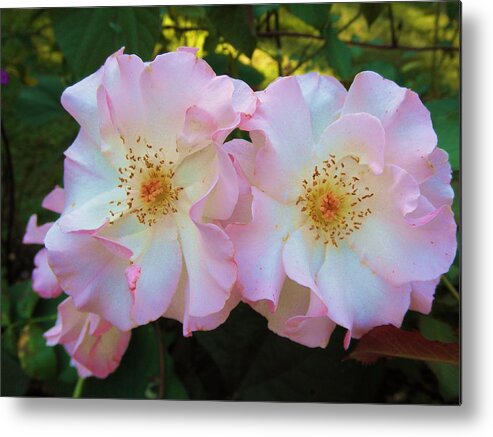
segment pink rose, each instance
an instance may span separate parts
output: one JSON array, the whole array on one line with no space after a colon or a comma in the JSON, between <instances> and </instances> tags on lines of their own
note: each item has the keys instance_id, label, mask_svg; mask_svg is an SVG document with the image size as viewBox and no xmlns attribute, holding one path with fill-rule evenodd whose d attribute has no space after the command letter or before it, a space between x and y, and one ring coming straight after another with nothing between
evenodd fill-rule
<instances>
[{"instance_id":1,"label":"pink rose","mask_svg":"<svg viewBox=\"0 0 493 437\"><path fill-rule=\"evenodd\" d=\"M35 266L32 275L32 287L42 298L54 298L59 296L63 292L56 277L48 264L46 248L42 248L36 255L34 260ZM37 217L35 214L30 217L23 240L23 244L40 244L44 245L44 241L46 234L54 223L47 223L41 226L37 226ZM61 213L64 207L64 190L57 186L45 197L42 203L43 207L54 212Z\"/></svg>"},{"instance_id":2,"label":"pink rose","mask_svg":"<svg viewBox=\"0 0 493 437\"><path fill-rule=\"evenodd\" d=\"M48 252L48 261L59 282L79 310L96 314L125 331L165 315L183 321L185 336L198 329L211 329L222 323L239 299L232 291L237 275L232 242L221 226L221 221L229 219L236 207L239 189L235 169L222 145L228 134L247 116L254 111L256 100L251 90L243 83L224 76L216 76L206 62L196 58L194 49L185 48L158 56L153 62L145 63L135 55L124 55L122 50L111 56L97 72L66 90L62 97L62 104L81 126L78 137L66 152L64 181L66 206L61 216L48 232L45 241Z\"/></svg>"},{"instance_id":3,"label":"pink rose","mask_svg":"<svg viewBox=\"0 0 493 437\"><path fill-rule=\"evenodd\" d=\"M95 314L79 312L73 303L73 299L69 297L58 306L58 318L55 326L44 334L49 346L62 344L71 358L71 364L75 366L80 377L95 376L99 378L105 378L117 368L128 346L131 335L130 331L122 332Z\"/></svg>"},{"instance_id":4,"label":"pink rose","mask_svg":"<svg viewBox=\"0 0 493 437\"><path fill-rule=\"evenodd\" d=\"M242 122L241 127L250 133L253 144L238 139L228 145L228 149L251 185L252 220L248 223L229 224L227 231L235 246L239 281L244 299L268 319L270 329L307 346L325 346L336 323L347 328L346 347L351 337L357 338L375 326L389 324L399 327L408 308L429 313L435 288L441 274L448 271L456 252L456 226L451 208L453 192L450 186L451 172L446 153L436 147L437 140L428 111L415 93L371 72L357 74L349 92L335 79L314 73L278 79L263 92L259 92L256 112Z\"/></svg>"}]
</instances>

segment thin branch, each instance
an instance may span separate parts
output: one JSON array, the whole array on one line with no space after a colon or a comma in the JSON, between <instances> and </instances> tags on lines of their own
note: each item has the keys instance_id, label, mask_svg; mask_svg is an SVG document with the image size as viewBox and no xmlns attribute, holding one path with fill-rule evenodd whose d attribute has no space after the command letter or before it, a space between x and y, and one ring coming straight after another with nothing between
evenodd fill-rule
<instances>
[{"instance_id":1,"label":"thin branch","mask_svg":"<svg viewBox=\"0 0 493 437\"><path fill-rule=\"evenodd\" d=\"M445 286L455 299L460 302L460 295L458 291L448 278L446 275L442 275L441 278L442 281Z\"/></svg>"},{"instance_id":2,"label":"thin branch","mask_svg":"<svg viewBox=\"0 0 493 437\"><path fill-rule=\"evenodd\" d=\"M424 46L412 46L400 45L394 46L386 44L377 44L366 42L346 40L342 40L340 41L350 46L356 46L370 49L385 50L419 51L426 51L441 50L451 52L455 52L459 51L459 47L444 46L440 45ZM321 35L290 31L269 31L265 32L257 32L257 37L265 38L291 37L296 38L306 38L319 40L323 41L325 38ZM172 29L180 32L196 31L208 31L208 28L192 27L182 27L170 25L167 25L162 28L166 30Z\"/></svg>"},{"instance_id":3,"label":"thin branch","mask_svg":"<svg viewBox=\"0 0 493 437\"><path fill-rule=\"evenodd\" d=\"M340 41L350 46L357 46L372 49L394 50L413 51L430 51L434 50L455 51L460 50L456 47L444 46L437 45L435 46L424 46L420 47L399 45L394 47L391 45L379 44L375 44L367 42L344 40ZM277 38L277 36L286 37L303 38L307 38L319 40L323 40L325 39L322 35L311 34L289 31L282 31L276 32L270 31L272 32L259 32L256 36L267 38Z\"/></svg>"},{"instance_id":4,"label":"thin branch","mask_svg":"<svg viewBox=\"0 0 493 437\"><path fill-rule=\"evenodd\" d=\"M309 50L307 49L312 47L312 45L309 46L305 48L301 58L294 67L287 71L286 70L285 76L289 76L295 73L298 69L311 60L323 50L326 46L326 44L324 44L316 50L311 54L305 58L303 59L304 54Z\"/></svg>"},{"instance_id":5,"label":"thin branch","mask_svg":"<svg viewBox=\"0 0 493 437\"><path fill-rule=\"evenodd\" d=\"M277 36L275 40L276 40L276 44L277 50L276 58L278 69L278 75L279 77L283 76L282 57L282 51L281 40L280 36ZM276 33L278 33L280 28L279 18L279 14L277 10L274 13L274 20Z\"/></svg>"},{"instance_id":6,"label":"thin branch","mask_svg":"<svg viewBox=\"0 0 493 437\"><path fill-rule=\"evenodd\" d=\"M388 10L389 20L391 35L391 46L395 48L396 47L398 46L397 37L395 29L394 17L392 7L392 6L389 2L388 6Z\"/></svg>"},{"instance_id":7,"label":"thin branch","mask_svg":"<svg viewBox=\"0 0 493 437\"><path fill-rule=\"evenodd\" d=\"M437 50L433 50L432 55L432 60L431 71L430 84L431 94L435 94L436 83L437 63ZM437 2L435 6L436 7L434 25L434 32L433 41L434 45L437 45L438 39L439 22L440 12L440 3Z\"/></svg>"},{"instance_id":8,"label":"thin branch","mask_svg":"<svg viewBox=\"0 0 493 437\"><path fill-rule=\"evenodd\" d=\"M15 208L15 185L13 161L10 144L3 121L1 123L1 132L2 144L5 151L5 162L6 168L5 175L5 179L7 183L8 213L7 220L7 232L5 241L7 277L10 284L12 281L12 263L10 255L12 250L12 243Z\"/></svg>"},{"instance_id":9,"label":"thin branch","mask_svg":"<svg viewBox=\"0 0 493 437\"><path fill-rule=\"evenodd\" d=\"M338 29L337 33L339 34L348 29L362 14L361 8L354 17L349 20L346 24L339 29Z\"/></svg>"},{"instance_id":10,"label":"thin branch","mask_svg":"<svg viewBox=\"0 0 493 437\"><path fill-rule=\"evenodd\" d=\"M165 396L165 352L163 342L163 337L159 320L158 320L153 323L155 329L157 342L158 342L159 358L159 374L160 372L159 381L159 391L158 395L159 399L163 399Z\"/></svg>"}]
</instances>

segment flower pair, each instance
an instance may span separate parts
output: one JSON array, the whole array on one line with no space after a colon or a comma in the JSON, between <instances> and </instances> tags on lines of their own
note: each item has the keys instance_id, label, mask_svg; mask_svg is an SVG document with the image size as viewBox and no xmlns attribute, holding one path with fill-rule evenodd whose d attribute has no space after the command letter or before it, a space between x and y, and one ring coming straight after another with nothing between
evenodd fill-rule
<instances>
[{"instance_id":1,"label":"flower pair","mask_svg":"<svg viewBox=\"0 0 493 437\"><path fill-rule=\"evenodd\" d=\"M50 344L63 343L82 375L106 376L115 369L128 344L131 329L163 316L182 321L184 334L217 328L241 299L266 316L273 331L308 346L325 346L336 323L348 329L346 343L377 325L390 323L399 326L408 308L429 312L438 276L447 271L456 253L455 224L451 210L450 168L446 153L438 149L429 114L415 94L368 71L357 76L348 93L336 79L314 74L279 79L262 92L254 93L243 82L214 74L210 67L196 56L196 49L184 48L146 63L121 51L110 57L99 71L63 92L62 104L81 126L77 139L65 153L64 190L58 189L45 198L44 206L61 213L57 222L38 228L32 218L24 242L44 243L46 248L37 254L32 287L46 298L66 292L70 297L60 305L57 325L45 334ZM236 127L249 132L252 143L242 140L224 141Z\"/></svg>"}]
</instances>

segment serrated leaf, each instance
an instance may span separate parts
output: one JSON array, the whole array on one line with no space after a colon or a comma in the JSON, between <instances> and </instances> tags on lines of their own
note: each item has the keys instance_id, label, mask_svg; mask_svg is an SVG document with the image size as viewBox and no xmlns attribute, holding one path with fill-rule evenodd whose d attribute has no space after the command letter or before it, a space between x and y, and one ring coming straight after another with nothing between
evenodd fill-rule
<instances>
[{"instance_id":1,"label":"serrated leaf","mask_svg":"<svg viewBox=\"0 0 493 437\"><path fill-rule=\"evenodd\" d=\"M97 70L103 63L108 56L124 46L127 53L137 54L145 60L149 59L152 54L155 43L158 39L161 27L160 13L159 8L145 7L103 7L101 8L59 8L51 10L53 24L58 43L67 61L76 77L81 78Z\"/></svg>"},{"instance_id":2,"label":"serrated leaf","mask_svg":"<svg viewBox=\"0 0 493 437\"><path fill-rule=\"evenodd\" d=\"M457 343L447 343L429 340L420 333L416 331L405 331L397 328L391 325L386 325L374 328L359 340L354 350L350 353L349 358L354 359L365 364L369 364L374 362L381 357L395 357L435 362L447 363L457 365L459 361L459 347Z\"/></svg>"},{"instance_id":3,"label":"serrated leaf","mask_svg":"<svg viewBox=\"0 0 493 437\"><path fill-rule=\"evenodd\" d=\"M337 32L332 26L325 31L326 47L326 55L329 65L334 69L341 79L344 79L350 76L352 72L352 56L351 49L346 44L339 40Z\"/></svg>"},{"instance_id":4,"label":"serrated leaf","mask_svg":"<svg viewBox=\"0 0 493 437\"><path fill-rule=\"evenodd\" d=\"M360 8L361 12L365 18L369 29L379 16L383 10L386 4L376 3L361 3Z\"/></svg>"},{"instance_id":5,"label":"serrated leaf","mask_svg":"<svg viewBox=\"0 0 493 437\"><path fill-rule=\"evenodd\" d=\"M31 377L40 380L49 380L55 376L57 368L56 354L53 348L47 346L43 334L43 330L38 326L34 324L30 324L25 326L21 331L18 342L18 355L21 366L25 373Z\"/></svg>"},{"instance_id":6,"label":"serrated leaf","mask_svg":"<svg viewBox=\"0 0 493 437\"><path fill-rule=\"evenodd\" d=\"M330 19L330 13L331 5L327 4L289 4L288 7L291 13L316 29L322 31L327 24Z\"/></svg>"},{"instance_id":7,"label":"serrated leaf","mask_svg":"<svg viewBox=\"0 0 493 437\"><path fill-rule=\"evenodd\" d=\"M250 25L248 20L250 6L240 5L242 6L211 6L207 8L207 16L213 27L213 32L219 34L228 42L232 44L235 48L249 57L251 57L256 47L257 42L254 30Z\"/></svg>"},{"instance_id":8,"label":"serrated leaf","mask_svg":"<svg viewBox=\"0 0 493 437\"><path fill-rule=\"evenodd\" d=\"M58 77L54 76L37 76L37 85L31 86L24 86L19 93L16 105L16 111L19 117L22 121L35 127L42 125L59 117L66 115L60 103L60 98L64 88Z\"/></svg>"},{"instance_id":9,"label":"serrated leaf","mask_svg":"<svg viewBox=\"0 0 493 437\"><path fill-rule=\"evenodd\" d=\"M459 105L459 101L458 97L430 101L425 104L431 114L433 125L438 137L438 146L448 152L451 165L453 170L459 170L460 164L460 128Z\"/></svg>"}]
</instances>

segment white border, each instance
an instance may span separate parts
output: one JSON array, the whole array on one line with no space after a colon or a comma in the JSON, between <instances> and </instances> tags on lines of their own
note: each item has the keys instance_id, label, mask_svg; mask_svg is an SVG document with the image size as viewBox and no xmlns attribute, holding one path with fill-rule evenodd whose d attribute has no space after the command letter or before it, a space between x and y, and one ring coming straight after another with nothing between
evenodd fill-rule
<instances>
[{"instance_id":1,"label":"white border","mask_svg":"<svg viewBox=\"0 0 493 437\"><path fill-rule=\"evenodd\" d=\"M493 228L493 141L489 130L493 124L492 63L493 25L490 2L483 0L464 0L463 5L463 212L463 371L463 407L389 406L257 403L82 400L32 399L0 399L0 433L5 436L24 435L72 436L111 435L117 437L134 436L224 436L233 437L266 435L275 437L304 436L385 436L414 437L423 435L468 436L488 435L488 429L493 429L493 412L491 396L493 392L493 328L491 323L493 306L493 256L491 252ZM122 1L102 2L88 0L75 2L13 0L6 7L28 7L153 4L149 2ZM173 4L224 3L220 1L173 1Z\"/></svg>"}]
</instances>

